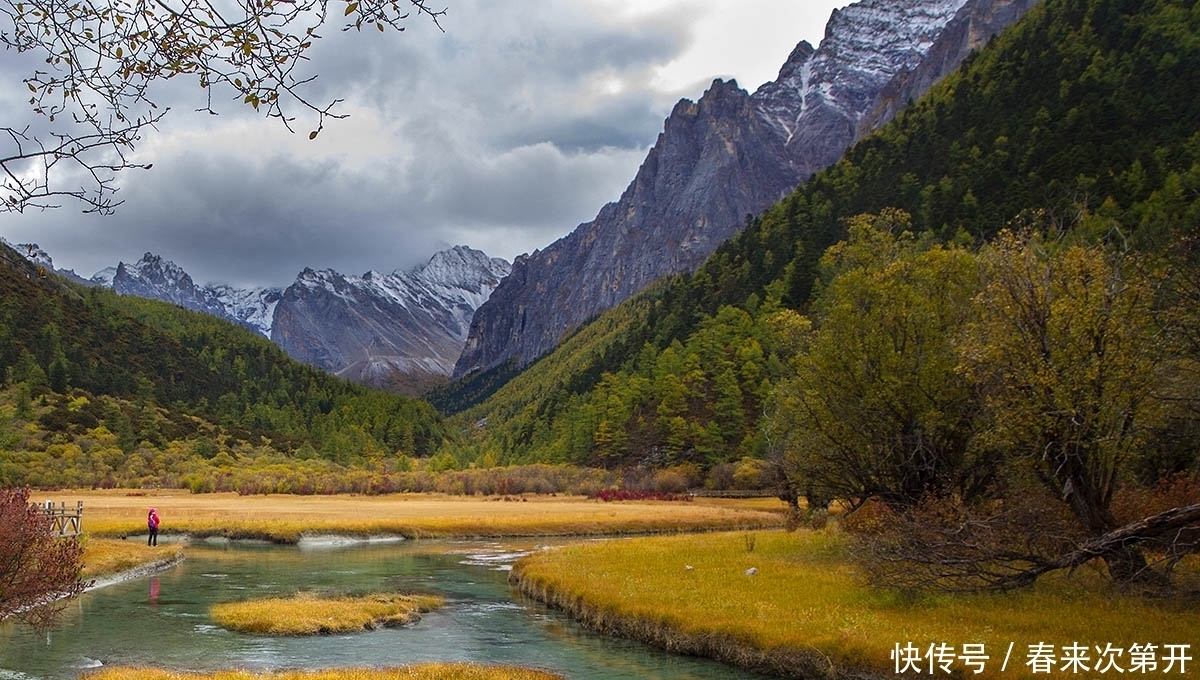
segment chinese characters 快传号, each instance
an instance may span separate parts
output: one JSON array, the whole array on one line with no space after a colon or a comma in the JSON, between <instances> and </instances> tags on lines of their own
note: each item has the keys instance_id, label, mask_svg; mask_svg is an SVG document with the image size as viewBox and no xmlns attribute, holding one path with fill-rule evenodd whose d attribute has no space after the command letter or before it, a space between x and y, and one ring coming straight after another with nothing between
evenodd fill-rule
<instances>
[{"instance_id":1,"label":"chinese characters \u5feb\u4f20\u53f7","mask_svg":"<svg viewBox=\"0 0 1200 680\"><path fill-rule=\"evenodd\" d=\"M1013 657L1015 644L1010 642L1001 662L1000 671L1004 672L1012 666L1023 663L1028 671L1036 674L1065 673L1120 674L1129 673L1186 675L1187 664L1191 661L1190 644L1169 644L1135 643L1126 648L1110 644L1088 646L1075 642L1060 647L1044 642L1029 644L1023 660ZM956 667L977 674L983 672L992 659L983 643L967 643L958 648L945 643L931 643L926 647L919 647L910 641L903 645L895 643L890 653L896 674L951 674Z\"/></svg>"}]
</instances>

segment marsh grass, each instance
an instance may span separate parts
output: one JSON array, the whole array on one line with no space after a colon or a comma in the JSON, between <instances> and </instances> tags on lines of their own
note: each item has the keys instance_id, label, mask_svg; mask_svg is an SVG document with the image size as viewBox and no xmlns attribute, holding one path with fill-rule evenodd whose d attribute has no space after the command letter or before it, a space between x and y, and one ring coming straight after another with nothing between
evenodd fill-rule
<instances>
[{"instance_id":1,"label":"marsh grass","mask_svg":"<svg viewBox=\"0 0 1200 680\"><path fill-rule=\"evenodd\" d=\"M289 598L276 598L217 604L210 607L210 617L224 628L246 633L265 635L288 635L292 636L345 633L374 629L381 626L397 626L411 623L419 619L421 614L443 606L444 598L431 595L409 595L385 593L354 597L346 596L323 596L312 593L301 593Z\"/></svg>"},{"instance_id":2,"label":"marsh grass","mask_svg":"<svg viewBox=\"0 0 1200 680\"><path fill-rule=\"evenodd\" d=\"M94 580L159 564L166 564L180 559L181 555L179 548L168 544L152 547L146 546L144 541L137 541L90 537L84 537L82 542L84 549L82 577L85 580Z\"/></svg>"},{"instance_id":3,"label":"marsh grass","mask_svg":"<svg viewBox=\"0 0 1200 680\"><path fill-rule=\"evenodd\" d=\"M824 677L832 669L894 674L893 647L911 642L921 650L942 642L959 651L967 643L983 643L991 658L979 676L955 665L962 676L1011 679L1037 677L1026 664L1029 645L1045 642L1059 648L1076 643L1086 645L1095 659L1094 645L1128 648L1133 644L1193 644L1200 639L1200 613L1193 602L1172 602L1123 593L1090 569L1048 577L1026 591L1002 594L920 596L867 588L842 554L843 538L837 531L758 532L751 552L744 532L626 539L572 545L535 554L518 561L512 578L526 594L564 609L601 631L639 638L673 651L710 656L747 667L793 677ZM1011 642L1014 650L1003 674L999 670Z\"/></svg>"},{"instance_id":4,"label":"marsh grass","mask_svg":"<svg viewBox=\"0 0 1200 680\"><path fill-rule=\"evenodd\" d=\"M553 497L539 496L514 498L401 494L381 496L241 496L229 493L195 495L175 490L132 495L116 491L71 491L49 496L54 502L84 500L84 530L89 536L112 537L144 535L145 508L156 506L162 516L164 537L182 534L198 537L220 536L232 539L256 539L293 544L306 534L332 534L358 536L390 535L417 538L545 536L590 536L728 529L757 529L782 526L785 506L781 501L701 499L689 502L656 501L609 503L578 497Z\"/></svg>"},{"instance_id":5,"label":"marsh grass","mask_svg":"<svg viewBox=\"0 0 1200 680\"><path fill-rule=\"evenodd\" d=\"M397 668L377 669L344 669L255 673L243 670L231 670L208 673L182 673L156 669L117 667L104 669L84 676L89 680L561 680L562 676L534 669L459 663L430 663Z\"/></svg>"}]
</instances>

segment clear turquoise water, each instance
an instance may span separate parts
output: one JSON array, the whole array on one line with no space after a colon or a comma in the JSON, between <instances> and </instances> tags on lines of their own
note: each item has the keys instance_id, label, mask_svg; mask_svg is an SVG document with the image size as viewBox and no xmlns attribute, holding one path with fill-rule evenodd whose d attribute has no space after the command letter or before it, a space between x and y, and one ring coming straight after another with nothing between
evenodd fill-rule
<instances>
[{"instance_id":1,"label":"clear turquoise water","mask_svg":"<svg viewBox=\"0 0 1200 680\"><path fill-rule=\"evenodd\" d=\"M168 571L93 590L72 602L58 627L47 635L13 624L0 626L0 680L67 680L102 665L149 665L180 670L203 670L235 667L255 670L357 666L382 667L429 661L469 661L545 668L571 678L717 679L761 677L710 661L669 655L637 643L590 634L558 613L521 598L507 585L508 567L518 553L511 547L485 542L358 544L329 543L287 547L247 544L193 545L185 561ZM445 597L448 605L410 626L334 636L298 637L264 637L231 632L213 624L206 611L214 603L292 594L299 590L349 594L384 590L434 593Z\"/></svg>"}]
</instances>

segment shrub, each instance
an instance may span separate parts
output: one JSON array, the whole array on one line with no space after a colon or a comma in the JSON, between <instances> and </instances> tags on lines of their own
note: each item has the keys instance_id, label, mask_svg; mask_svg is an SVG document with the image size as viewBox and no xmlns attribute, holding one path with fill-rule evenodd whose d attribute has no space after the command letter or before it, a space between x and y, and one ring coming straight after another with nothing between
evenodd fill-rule
<instances>
[{"instance_id":1,"label":"shrub","mask_svg":"<svg viewBox=\"0 0 1200 680\"><path fill-rule=\"evenodd\" d=\"M690 501L692 497L686 494L667 493L655 491L646 491L615 489L604 489L588 496L605 502L622 501L644 501L648 500L669 501Z\"/></svg>"}]
</instances>

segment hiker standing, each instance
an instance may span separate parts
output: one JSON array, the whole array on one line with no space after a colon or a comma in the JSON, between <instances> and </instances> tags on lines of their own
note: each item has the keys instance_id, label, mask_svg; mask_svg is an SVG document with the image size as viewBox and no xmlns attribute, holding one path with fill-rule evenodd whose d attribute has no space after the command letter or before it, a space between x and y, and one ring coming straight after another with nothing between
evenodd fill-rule
<instances>
[{"instance_id":1,"label":"hiker standing","mask_svg":"<svg viewBox=\"0 0 1200 680\"><path fill-rule=\"evenodd\" d=\"M147 522L149 533L147 546L156 546L159 527L161 520L155 508L150 508L148 516Z\"/></svg>"}]
</instances>

